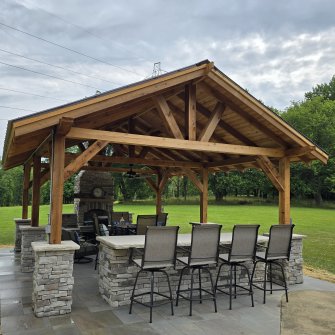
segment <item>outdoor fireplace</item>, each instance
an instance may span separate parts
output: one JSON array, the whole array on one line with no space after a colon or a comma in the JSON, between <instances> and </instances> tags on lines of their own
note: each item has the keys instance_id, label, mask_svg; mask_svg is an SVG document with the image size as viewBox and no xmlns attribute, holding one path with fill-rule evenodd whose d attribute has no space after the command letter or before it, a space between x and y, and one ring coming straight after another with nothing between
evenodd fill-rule
<instances>
[{"instance_id":1,"label":"outdoor fireplace","mask_svg":"<svg viewBox=\"0 0 335 335\"><path fill-rule=\"evenodd\" d=\"M75 211L77 215L79 225L83 225L86 221L93 221L93 212L98 216L108 216L109 218L113 208L113 193L114 189L113 184L113 179L110 173L106 172L86 171L81 171L77 176L75 180L74 191L74 201Z\"/></svg>"}]
</instances>

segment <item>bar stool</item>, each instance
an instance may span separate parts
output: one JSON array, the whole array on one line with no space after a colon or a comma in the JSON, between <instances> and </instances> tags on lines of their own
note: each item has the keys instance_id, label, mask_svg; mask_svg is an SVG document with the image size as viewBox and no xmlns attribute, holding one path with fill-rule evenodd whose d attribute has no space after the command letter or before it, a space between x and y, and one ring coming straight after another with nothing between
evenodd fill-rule
<instances>
[{"instance_id":1,"label":"bar stool","mask_svg":"<svg viewBox=\"0 0 335 335\"><path fill-rule=\"evenodd\" d=\"M229 309L232 310L232 297L236 298L237 295L247 294L251 296L252 307L254 307L252 284L250 273L248 267L244 264L247 262L254 262L255 258L257 238L258 232L260 225L235 225L233 229L232 242L231 247L224 247L229 252L219 255L219 259L223 262L220 266L217 276L215 288L220 292L229 295ZM237 280L236 275L237 267L241 267L245 269L248 277L248 287L237 284ZM218 285L221 270L224 265L229 266L230 274L228 285ZM220 287L229 288L228 292ZM238 287L241 292L236 292Z\"/></svg>"},{"instance_id":2,"label":"bar stool","mask_svg":"<svg viewBox=\"0 0 335 335\"><path fill-rule=\"evenodd\" d=\"M179 227L170 226L164 227L149 226L146 231L145 238L144 252L141 259L134 259L132 260L140 269L137 274L135 281L131 298L129 313L130 315L132 311L133 302L138 303L150 308L150 323L152 323L152 308L167 303L171 303L171 312L174 316L173 305L173 300L171 287L169 277L164 268L171 267L175 267L176 261L176 246ZM166 276L170 294L168 295L154 291L154 275L159 272L162 273ZM150 291L142 293L135 294L136 287L139 275L143 272L150 272ZM163 301L159 303L154 303L154 294L168 299L167 301ZM144 295L150 295L150 300L148 304L136 298L146 296Z\"/></svg>"},{"instance_id":3,"label":"bar stool","mask_svg":"<svg viewBox=\"0 0 335 335\"><path fill-rule=\"evenodd\" d=\"M266 293L268 290L272 294L273 291L285 290L286 300L288 303L288 293L287 284L283 267L284 266L280 263L284 260L289 260L290 256L291 244L294 225L292 224L288 225L282 224L278 225L272 225L270 228L269 239L267 247L261 245L258 247L264 248L266 251L256 252L256 261L253 269L252 278L253 286L264 291L263 301L264 305L266 302ZM263 286L257 285L253 283L258 283L261 281L254 282L253 279L256 267L259 262L265 263ZM274 264L280 268L283 279L283 284L277 284L282 287L274 289L273 286L273 277L272 268ZM267 282L270 282L270 289L267 289ZM269 275L269 280L266 279ZM269 267L269 274L268 271L268 265Z\"/></svg>"},{"instance_id":4,"label":"bar stool","mask_svg":"<svg viewBox=\"0 0 335 335\"><path fill-rule=\"evenodd\" d=\"M192 229L191 246L190 250L183 249L190 254L186 257L178 257L177 260L185 265L181 271L177 292L176 305L178 307L179 297L190 301L190 311L189 315L192 316L192 305L193 301L198 301L202 304L202 300L209 299L214 301L215 312L217 312L216 296L212 276L208 268L211 265L217 266L218 262L220 235L222 226L214 224L203 224L199 225L193 225ZM182 279L186 269L191 270L191 285L189 289L180 289ZM201 275L202 271L208 272L211 284L211 293L209 290L202 288ZM198 288L194 288L194 272L198 269L199 283ZM193 294L194 290L199 292L199 297L194 297ZM205 298L202 295L203 291L210 296ZM184 293L188 294L190 295L185 295Z\"/></svg>"}]
</instances>

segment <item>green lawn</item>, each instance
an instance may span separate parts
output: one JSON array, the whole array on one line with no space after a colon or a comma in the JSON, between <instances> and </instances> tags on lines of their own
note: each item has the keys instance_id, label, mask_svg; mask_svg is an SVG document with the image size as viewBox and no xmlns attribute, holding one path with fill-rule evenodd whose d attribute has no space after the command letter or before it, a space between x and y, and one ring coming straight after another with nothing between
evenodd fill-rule
<instances>
[{"instance_id":1,"label":"green lawn","mask_svg":"<svg viewBox=\"0 0 335 335\"><path fill-rule=\"evenodd\" d=\"M296 226L295 233L307 235L307 237L304 241L304 249L303 251L305 264L313 267L323 269L335 274L335 209L325 209L293 207L291 215ZM234 224L243 223L257 223L261 225L260 233L267 232L270 226L277 223L278 217L278 208L275 206L223 205L209 205L208 221L223 224L223 231L231 231ZM196 205L184 205L165 205L165 212L169 212L168 224L175 224L181 226L181 232L189 232L190 228L189 221L199 221L199 207ZM0 245L13 244L14 232L14 227L13 218L20 217L21 207L2 207L0 210ZM115 205L115 211L129 211L135 214L153 214L155 209L154 205L140 204L134 204L119 204ZM47 223L48 206L41 206L40 215L40 224ZM73 212L73 205L64 205L64 212L69 213Z\"/></svg>"}]
</instances>

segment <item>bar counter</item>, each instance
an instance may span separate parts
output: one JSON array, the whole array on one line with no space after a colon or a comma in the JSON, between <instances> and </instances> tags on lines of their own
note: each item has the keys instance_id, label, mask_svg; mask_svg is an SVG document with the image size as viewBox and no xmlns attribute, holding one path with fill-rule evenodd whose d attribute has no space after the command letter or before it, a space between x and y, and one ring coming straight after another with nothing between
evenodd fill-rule
<instances>
[{"instance_id":1,"label":"bar counter","mask_svg":"<svg viewBox=\"0 0 335 335\"><path fill-rule=\"evenodd\" d=\"M111 306L116 307L130 304L130 298L137 272L139 268L129 262L132 248L143 249L145 239L145 235L124 235L122 236L102 236L96 238L100 242L99 251L99 277L98 281L100 294ZM167 270L169 274L173 292L175 292L178 283L180 272L183 266L177 262L176 269L171 268ZM158 274L155 280L155 286L160 293L168 293L168 286L165 277ZM191 243L191 234L179 234L178 237L177 247L190 247ZM149 278L141 275L138 281L138 294L148 290L150 286ZM221 233L220 245L231 245L232 233ZM240 269L237 273L239 283L247 282L246 271ZM185 275L182 284L182 289L190 287L190 275ZM209 285L209 276L204 273L202 277L202 287ZM258 235L258 243L266 243L268 240L268 236ZM228 269L226 266L222 279L219 283L227 282L228 278ZM212 267L210 269L214 280L216 279L216 275L218 268ZM260 267L256 274L256 278L260 277L262 268ZM177 255L181 256L185 255L177 249ZM252 271L252 263L247 267Z\"/></svg>"}]
</instances>

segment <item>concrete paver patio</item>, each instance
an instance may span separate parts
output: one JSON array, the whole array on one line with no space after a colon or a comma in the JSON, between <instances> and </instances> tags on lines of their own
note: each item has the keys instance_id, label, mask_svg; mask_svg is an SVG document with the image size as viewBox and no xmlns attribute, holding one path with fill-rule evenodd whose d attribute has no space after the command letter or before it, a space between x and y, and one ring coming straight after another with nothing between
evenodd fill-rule
<instances>
[{"instance_id":1,"label":"concrete paver patio","mask_svg":"<svg viewBox=\"0 0 335 335\"><path fill-rule=\"evenodd\" d=\"M128 315L128 306L116 309L109 306L101 297L98 290L97 279L98 275L93 263L83 264L75 264L74 269L75 282L73 296L72 313L64 316L37 318L33 315L31 307L32 279L32 273L21 273L19 259L9 248L1 248L0 253L0 297L1 329L0 334L7 335L24 335L80 334L84 335L89 334L95 335L110 334L120 335L125 334L149 335L154 334L191 334L195 335L228 334L257 334L278 335L280 331L280 308L282 292L276 292L272 295L268 295L266 305L262 305L262 292L255 289L255 308L250 307L250 298L246 296L240 296L233 302L233 310L229 311L227 295L218 295L218 313L214 313L212 301L205 301L201 304L194 304L194 310L192 318L188 316L189 308L188 302L182 300L175 310L175 315L171 317L169 304L153 309L153 324L148 324L149 310L142 306L134 306L132 315ZM304 284L291 286L290 291L307 290L335 291L335 284L311 278L306 276Z\"/></svg>"}]
</instances>

